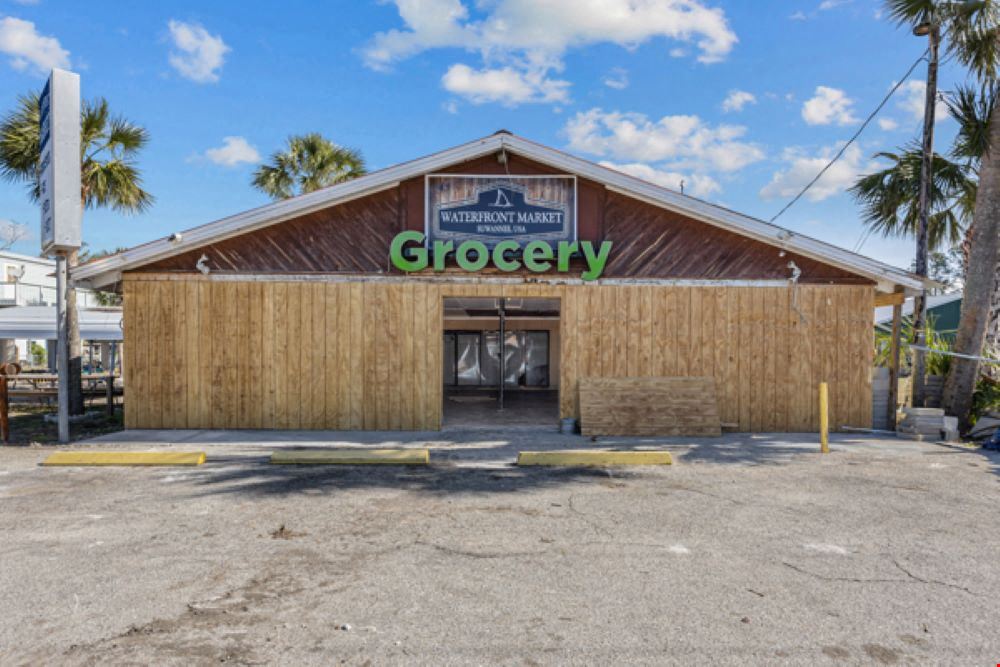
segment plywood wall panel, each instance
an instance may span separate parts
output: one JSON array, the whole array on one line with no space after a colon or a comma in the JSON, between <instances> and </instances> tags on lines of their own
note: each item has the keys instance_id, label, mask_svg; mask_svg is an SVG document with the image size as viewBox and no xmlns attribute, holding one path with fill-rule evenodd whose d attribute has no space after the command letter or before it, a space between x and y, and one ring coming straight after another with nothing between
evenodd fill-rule
<instances>
[{"instance_id":1,"label":"plywood wall panel","mask_svg":"<svg viewBox=\"0 0 1000 667\"><path fill-rule=\"evenodd\" d=\"M818 425L817 384L830 382L832 427L863 426L871 421L872 287L847 285L782 287L609 285L511 285L365 282L217 281L142 274L125 279L126 391L125 419L128 428L440 429L442 406L442 308L444 295L560 298L560 415L579 417L579 377L623 377L700 376L714 378L721 420L745 431L815 431Z\"/></svg>"}]
</instances>

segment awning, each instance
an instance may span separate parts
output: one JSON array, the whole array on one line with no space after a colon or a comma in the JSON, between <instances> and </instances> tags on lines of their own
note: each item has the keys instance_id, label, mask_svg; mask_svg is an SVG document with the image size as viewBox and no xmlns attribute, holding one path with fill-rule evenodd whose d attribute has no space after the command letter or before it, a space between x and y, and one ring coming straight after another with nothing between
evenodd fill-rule
<instances>
[{"instance_id":1,"label":"awning","mask_svg":"<svg viewBox=\"0 0 1000 667\"><path fill-rule=\"evenodd\" d=\"M23 306L19 307L0 308L0 339L56 340L57 336L56 325L56 308L51 306ZM79 309L80 334L81 340L100 341L119 341L123 340L122 319L122 310L118 308Z\"/></svg>"}]
</instances>

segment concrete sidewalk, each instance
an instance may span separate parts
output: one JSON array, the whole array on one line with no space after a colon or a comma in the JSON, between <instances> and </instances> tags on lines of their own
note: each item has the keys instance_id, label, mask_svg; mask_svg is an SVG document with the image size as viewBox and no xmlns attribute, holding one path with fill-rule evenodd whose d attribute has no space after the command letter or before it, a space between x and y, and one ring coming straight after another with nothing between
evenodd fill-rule
<instances>
[{"instance_id":1,"label":"concrete sidewalk","mask_svg":"<svg viewBox=\"0 0 1000 667\"><path fill-rule=\"evenodd\" d=\"M557 451L571 449L666 449L683 463L735 463L754 465L786 462L797 455L818 453L819 449L818 435L806 433L764 434L726 434L718 438L682 438L601 437L596 440L578 435L567 435L541 428L518 427L492 430L475 429L432 432L382 432L224 430L135 430L118 432L79 442L76 446L90 448L202 448L211 455L245 455L262 456L277 448L318 447L358 448L427 448L431 450L431 462L437 464L503 466L513 464L519 451ZM859 434L831 434L831 451L855 451L892 456L938 449L943 445Z\"/></svg>"}]
</instances>

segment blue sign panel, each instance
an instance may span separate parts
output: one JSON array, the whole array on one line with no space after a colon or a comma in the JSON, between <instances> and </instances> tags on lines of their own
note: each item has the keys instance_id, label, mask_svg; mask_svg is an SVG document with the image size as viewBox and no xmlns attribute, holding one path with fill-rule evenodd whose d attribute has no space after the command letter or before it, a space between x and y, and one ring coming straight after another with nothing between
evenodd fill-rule
<instances>
[{"instance_id":1,"label":"blue sign panel","mask_svg":"<svg viewBox=\"0 0 1000 667\"><path fill-rule=\"evenodd\" d=\"M39 98L40 141L39 142L40 152L45 150L49 141L51 134L50 111L50 82L47 81Z\"/></svg>"},{"instance_id":2,"label":"blue sign panel","mask_svg":"<svg viewBox=\"0 0 1000 667\"><path fill-rule=\"evenodd\" d=\"M574 241L576 236L575 211L575 179L571 177L475 176L428 176L428 245L435 240L478 240L490 247L505 239L524 243L535 240L549 241L554 246L560 241Z\"/></svg>"}]
</instances>

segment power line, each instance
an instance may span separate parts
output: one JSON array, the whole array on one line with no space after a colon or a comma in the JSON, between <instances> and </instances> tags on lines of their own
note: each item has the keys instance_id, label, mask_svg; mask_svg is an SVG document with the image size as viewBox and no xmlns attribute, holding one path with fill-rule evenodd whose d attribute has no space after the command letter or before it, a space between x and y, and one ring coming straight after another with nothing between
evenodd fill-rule
<instances>
[{"instance_id":1,"label":"power line","mask_svg":"<svg viewBox=\"0 0 1000 667\"><path fill-rule=\"evenodd\" d=\"M887 103L893 95L907 80L920 62L924 60L928 53L928 49L912 64L905 74L892 88L875 109L865 120L854 134L844 145L833 158L806 186L773 217L768 222L773 223L803 196L812 186L816 184L827 171L843 156L846 151L857 139Z\"/></svg>"}]
</instances>

